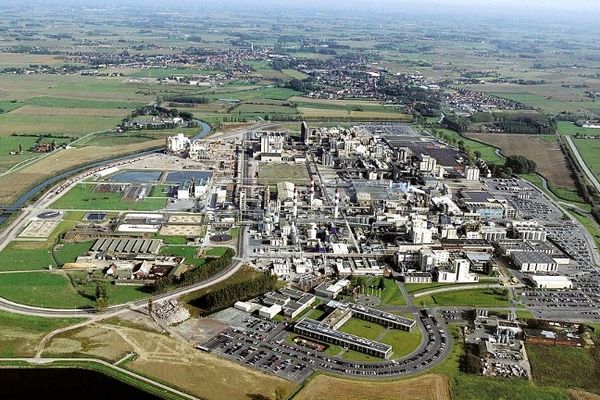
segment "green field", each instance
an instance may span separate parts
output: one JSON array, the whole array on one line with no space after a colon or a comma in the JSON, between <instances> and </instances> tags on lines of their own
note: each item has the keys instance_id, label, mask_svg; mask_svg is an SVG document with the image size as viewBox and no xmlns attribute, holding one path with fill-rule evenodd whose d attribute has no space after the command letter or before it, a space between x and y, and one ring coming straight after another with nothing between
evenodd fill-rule
<instances>
[{"instance_id":1,"label":"green field","mask_svg":"<svg viewBox=\"0 0 600 400\"><path fill-rule=\"evenodd\" d=\"M185 246L165 246L161 248L161 254L164 255L183 257L185 258L185 263L198 267L203 265L206 263L206 259L196 257L197 247Z\"/></svg>"},{"instance_id":2,"label":"green field","mask_svg":"<svg viewBox=\"0 0 600 400\"><path fill-rule=\"evenodd\" d=\"M600 140L592 139L572 139L582 157L587 165L595 176L600 179Z\"/></svg>"},{"instance_id":3,"label":"green field","mask_svg":"<svg viewBox=\"0 0 600 400\"><path fill-rule=\"evenodd\" d=\"M85 241L87 242L71 243L66 243L58 250L54 252L54 255L57 263L61 266L66 263L70 263L75 261L78 256L82 256L91 248L94 242L92 241Z\"/></svg>"},{"instance_id":4,"label":"green field","mask_svg":"<svg viewBox=\"0 0 600 400\"><path fill-rule=\"evenodd\" d=\"M73 287L68 277L61 273L39 272L26 273L3 274L0 279L0 297L19 303L35 306L54 308L93 308L95 304L94 294L96 286L92 285ZM108 285L109 304L119 304L133 300L137 300L150 296L138 287L130 286L120 286Z\"/></svg>"},{"instance_id":5,"label":"green field","mask_svg":"<svg viewBox=\"0 0 600 400\"><path fill-rule=\"evenodd\" d=\"M557 124L558 132L563 135L574 136L578 133L583 135L587 135L594 136L600 135L600 129L587 128L579 127L575 123L567 121L558 121Z\"/></svg>"},{"instance_id":6,"label":"green field","mask_svg":"<svg viewBox=\"0 0 600 400\"><path fill-rule=\"evenodd\" d=\"M503 289L467 289L437 293L432 295L428 295L415 298L414 303L419 305L428 306L438 305L453 306L490 307L499 307L508 306L508 296L503 294Z\"/></svg>"},{"instance_id":7,"label":"green field","mask_svg":"<svg viewBox=\"0 0 600 400\"><path fill-rule=\"evenodd\" d=\"M206 249L205 255L208 256L215 257L219 257L223 256L228 249L227 247L214 247L207 250Z\"/></svg>"},{"instance_id":8,"label":"green field","mask_svg":"<svg viewBox=\"0 0 600 400\"><path fill-rule=\"evenodd\" d=\"M447 137L456 139L457 142L461 140L464 142L465 147L469 149L473 155L474 151L479 151L481 154L481 158L493 164L499 165L503 165L505 161L503 157L502 157L496 153L496 148L464 137L454 131L447 129L437 129L441 136L437 136L443 138Z\"/></svg>"},{"instance_id":9,"label":"green field","mask_svg":"<svg viewBox=\"0 0 600 400\"><path fill-rule=\"evenodd\" d=\"M154 211L159 210L165 207L167 203L167 198L146 198L141 201L121 201L122 193L102 193L93 191L95 185L85 184L79 184L52 204L52 208L61 209L101 210L120 210L143 211Z\"/></svg>"},{"instance_id":10,"label":"green field","mask_svg":"<svg viewBox=\"0 0 600 400\"><path fill-rule=\"evenodd\" d=\"M2 152L0 154L0 173L5 172L15 165L23 161L39 157L41 155L29 151L30 148L33 147L36 142L37 138L35 137L0 136L0 148ZM17 152L20 144L23 154L10 155L9 153L13 151Z\"/></svg>"},{"instance_id":11,"label":"green field","mask_svg":"<svg viewBox=\"0 0 600 400\"><path fill-rule=\"evenodd\" d=\"M16 101L12 101L0 100L0 114L9 112L20 107L23 103L21 102Z\"/></svg>"},{"instance_id":12,"label":"green field","mask_svg":"<svg viewBox=\"0 0 600 400\"><path fill-rule=\"evenodd\" d=\"M590 392L600 394L600 350L597 345L594 347L585 349L562 346L527 345L526 348L532 369L533 379L535 383L541 386L554 386L564 388L570 388L581 389ZM598 342L598 336L596 336L596 342Z\"/></svg>"},{"instance_id":13,"label":"green field","mask_svg":"<svg viewBox=\"0 0 600 400\"><path fill-rule=\"evenodd\" d=\"M38 270L46 269L50 266L56 267L49 248L41 248L33 247L29 243L15 242L11 242L5 249L0 252L0 271L15 271Z\"/></svg>"}]
</instances>

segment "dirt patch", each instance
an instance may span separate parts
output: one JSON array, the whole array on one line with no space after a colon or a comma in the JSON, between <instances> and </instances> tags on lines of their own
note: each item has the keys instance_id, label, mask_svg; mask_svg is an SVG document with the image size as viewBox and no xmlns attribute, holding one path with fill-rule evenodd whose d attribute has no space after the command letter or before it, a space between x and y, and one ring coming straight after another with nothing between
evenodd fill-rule
<instances>
[{"instance_id":1,"label":"dirt patch","mask_svg":"<svg viewBox=\"0 0 600 400\"><path fill-rule=\"evenodd\" d=\"M43 354L45 356L65 355L90 356L99 358L110 361L117 361L125 354L129 352L132 348L123 339L118 331L101 326L94 325L62 333L53 338Z\"/></svg>"},{"instance_id":2,"label":"dirt patch","mask_svg":"<svg viewBox=\"0 0 600 400\"><path fill-rule=\"evenodd\" d=\"M56 355L63 351L72 352L80 344L81 348L74 353L78 355L91 355L113 360L117 360L130 351L136 354L135 360L128 363L128 368L158 379L203 399L247 399L252 394L259 394L273 399L276 388L282 388L287 397L296 387L295 383L259 372L195 349L190 343L161 334L136 328L144 326L137 318L116 326L113 319L109 324L103 323L63 334L52 340L44 355Z\"/></svg>"},{"instance_id":3,"label":"dirt patch","mask_svg":"<svg viewBox=\"0 0 600 400\"><path fill-rule=\"evenodd\" d=\"M366 400L408 399L421 400L451 400L448 377L440 374L428 374L419 377L394 381L377 381L347 380L324 375L319 375L305 386L294 399L299 400L351 400L355 399Z\"/></svg>"},{"instance_id":4,"label":"dirt patch","mask_svg":"<svg viewBox=\"0 0 600 400\"><path fill-rule=\"evenodd\" d=\"M583 391L581 390L569 389L569 393L574 400L600 400L600 395Z\"/></svg>"},{"instance_id":5,"label":"dirt patch","mask_svg":"<svg viewBox=\"0 0 600 400\"><path fill-rule=\"evenodd\" d=\"M557 186L569 188L575 188L575 182L571 176L567 161L557 141L552 141L546 137L545 139L539 135L503 134L467 133L465 137L477 140L499 148L505 156L516 155L522 155L536 162L538 171L541 174L553 184Z\"/></svg>"}]
</instances>

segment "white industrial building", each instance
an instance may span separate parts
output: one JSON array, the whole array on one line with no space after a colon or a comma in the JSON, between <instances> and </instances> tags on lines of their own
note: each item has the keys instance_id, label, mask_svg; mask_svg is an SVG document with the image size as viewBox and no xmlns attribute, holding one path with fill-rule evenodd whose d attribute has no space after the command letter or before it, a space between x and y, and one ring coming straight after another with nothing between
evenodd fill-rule
<instances>
[{"instance_id":1,"label":"white industrial building","mask_svg":"<svg viewBox=\"0 0 600 400\"><path fill-rule=\"evenodd\" d=\"M185 151L189 148L190 144L190 139L180 132L177 136L170 136L166 138L166 144L168 152L176 153L180 153Z\"/></svg>"},{"instance_id":2,"label":"white industrial building","mask_svg":"<svg viewBox=\"0 0 600 400\"><path fill-rule=\"evenodd\" d=\"M545 289L572 289L573 285L572 281L565 276L549 276L537 275L530 278L533 284L536 288Z\"/></svg>"},{"instance_id":3,"label":"white industrial building","mask_svg":"<svg viewBox=\"0 0 600 400\"><path fill-rule=\"evenodd\" d=\"M444 283L474 283L479 282L479 275L470 272L470 262L466 259L459 258L452 260L451 264L446 266L441 266L437 268L437 281Z\"/></svg>"}]
</instances>

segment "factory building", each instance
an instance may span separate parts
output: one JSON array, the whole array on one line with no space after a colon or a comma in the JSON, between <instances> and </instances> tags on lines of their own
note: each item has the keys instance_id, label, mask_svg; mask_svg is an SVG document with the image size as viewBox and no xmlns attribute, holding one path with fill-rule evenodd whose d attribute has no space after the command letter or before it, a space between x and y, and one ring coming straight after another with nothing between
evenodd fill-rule
<instances>
[{"instance_id":1,"label":"factory building","mask_svg":"<svg viewBox=\"0 0 600 400\"><path fill-rule=\"evenodd\" d=\"M294 332L300 335L318 340L324 342L333 344L369 355L386 359L390 357L392 353L392 347L389 345L348 334L337 331L322 323L311 319L304 318L294 325Z\"/></svg>"}]
</instances>

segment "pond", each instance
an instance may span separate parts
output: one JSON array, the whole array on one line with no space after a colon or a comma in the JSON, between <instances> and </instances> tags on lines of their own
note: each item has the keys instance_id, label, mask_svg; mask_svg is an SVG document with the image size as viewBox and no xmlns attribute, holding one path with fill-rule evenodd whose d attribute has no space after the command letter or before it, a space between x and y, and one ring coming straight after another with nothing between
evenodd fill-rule
<instances>
[{"instance_id":1,"label":"pond","mask_svg":"<svg viewBox=\"0 0 600 400\"><path fill-rule=\"evenodd\" d=\"M9 368L0 370L0 399L55 399L68 400L73 399L100 400L130 400L134 399L151 400L160 398L98 372L81 369L63 368L51 368L47 369L37 368Z\"/></svg>"},{"instance_id":2,"label":"pond","mask_svg":"<svg viewBox=\"0 0 600 400\"><path fill-rule=\"evenodd\" d=\"M146 171L134 170L125 170L112 175L108 180L112 182L127 183L149 183L158 182L162 174L162 171L150 170Z\"/></svg>"}]
</instances>

